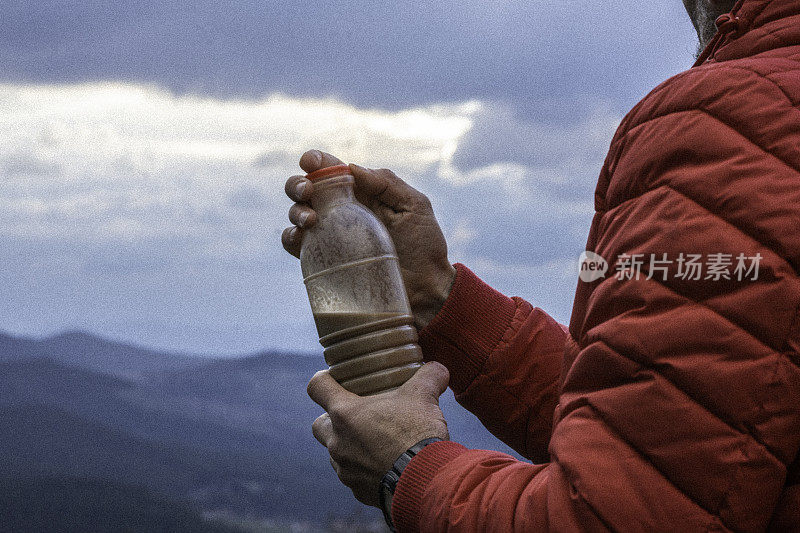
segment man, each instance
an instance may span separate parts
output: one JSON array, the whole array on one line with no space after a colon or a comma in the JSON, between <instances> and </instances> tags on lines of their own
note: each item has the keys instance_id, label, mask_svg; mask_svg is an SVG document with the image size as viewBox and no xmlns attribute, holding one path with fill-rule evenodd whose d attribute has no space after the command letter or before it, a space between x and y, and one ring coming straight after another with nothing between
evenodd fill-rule
<instances>
[{"instance_id":1,"label":"man","mask_svg":"<svg viewBox=\"0 0 800 533\"><path fill-rule=\"evenodd\" d=\"M360 199L382 218L394 239L428 363L404 387L383 396L361 398L347 393L324 371L313 378L307 392L328 412L313 423L313 433L328 449L339 477L363 503L388 506L397 531L635 531L800 530L800 191L800 0L683 0L705 47L694 67L659 86L626 116L615 135L595 192L596 211L586 249L609 261L608 275L579 282L569 330L523 300L499 295L462 265L449 266L444 239L426 198L388 171L351 166ZM533 463L521 462L498 452L471 450L450 441L437 399L449 382L458 400L498 436ZM314 223L316 215L306 204L313 186L303 176L290 177L285 190L297 203L290 210L291 227L283 234L284 247L297 256L303 230ZM310 150L299 163L308 172L340 162L333 156ZM399 482L386 475L406 449L414 448L397 463Z\"/></svg>"}]
</instances>

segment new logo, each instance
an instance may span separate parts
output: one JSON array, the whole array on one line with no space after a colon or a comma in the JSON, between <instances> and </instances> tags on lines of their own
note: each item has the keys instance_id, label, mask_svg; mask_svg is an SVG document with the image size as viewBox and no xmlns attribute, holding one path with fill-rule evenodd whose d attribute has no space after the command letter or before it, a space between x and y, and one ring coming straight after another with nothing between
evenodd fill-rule
<instances>
[{"instance_id":1,"label":"new logo","mask_svg":"<svg viewBox=\"0 0 800 533\"><path fill-rule=\"evenodd\" d=\"M579 278L586 283L595 281L604 277L609 267L607 262L602 256L590 251L585 251L580 255L579 266Z\"/></svg>"}]
</instances>

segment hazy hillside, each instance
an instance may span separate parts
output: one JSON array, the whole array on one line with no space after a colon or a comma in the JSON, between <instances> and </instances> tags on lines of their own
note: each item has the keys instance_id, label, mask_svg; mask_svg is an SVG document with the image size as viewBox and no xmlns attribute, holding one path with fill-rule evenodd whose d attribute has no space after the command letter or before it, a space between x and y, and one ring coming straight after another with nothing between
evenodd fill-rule
<instances>
[{"instance_id":1,"label":"hazy hillside","mask_svg":"<svg viewBox=\"0 0 800 533\"><path fill-rule=\"evenodd\" d=\"M40 406L24 406L20 407L0 408L0 449L4 449L4 456L0 461L0 477L13 478L31 475L86 476L121 481L150 488L164 493L187 494L207 481L233 475L221 465L189 450L137 439L120 430L93 423L55 408Z\"/></svg>"},{"instance_id":2,"label":"hazy hillside","mask_svg":"<svg viewBox=\"0 0 800 533\"><path fill-rule=\"evenodd\" d=\"M40 341L14 337L0 332L0 361L34 357L45 356L46 354L42 348Z\"/></svg>"},{"instance_id":3,"label":"hazy hillside","mask_svg":"<svg viewBox=\"0 0 800 533\"><path fill-rule=\"evenodd\" d=\"M164 353L104 339L82 332L76 331L61 334L40 340L24 339L12 337L0 333L0 361L32 357L48 357L56 361L72 364L114 375L133 379L150 377L165 371L201 366L204 358L194 357L186 354Z\"/></svg>"},{"instance_id":4,"label":"hazy hillside","mask_svg":"<svg viewBox=\"0 0 800 533\"><path fill-rule=\"evenodd\" d=\"M33 477L20 479L0 479L0 531L6 532L69 533L84 533L92 531L124 531L130 533L226 533L236 530L205 521L198 511L187 505L157 497L141 488L106 481L64 477Z\"/></svg>"},{"instance_id":5,"label":"hazy hillside","mask_svg":"<svg viewBox=\"0 0 800 533\"><path fill-rule=\"evenodd\" d=\"M274 447L285 441L288 436L272 430L268 414L260 410L256 406L227 404L223 398L214 400L173 391L168 384L150 386L83 369L68 366L46 359L32 359L0 363L0 404L9 406L48 405L57 406L85 419L111 427L124 428L125 432L138 437L214 450L261 450ZM260 426L237 424L237 418L260 419ZM251 416L245 416L249 406L255 413ZM237 425L243 427L242 432L236 429Z\"/></svg>"},{"instance_id":6,"label":"hazy hillside","mask_svg":"<svg viewBox=\"0 0 800 533\"><path fill-rule=\"evenodd\" d=\"M157 352L99 339L86 334L67 334L39 341L0 335L0 450L0 478L23 479L32 476L87 478L143 487L159 498L188 502L215 516L239 517L248 523L269 519L283 523L299 520L322 524L340 517L359 516L359 521L380 523L380 511L362 507L338 481L323 448L311 436L310 424L322 411L305 394L306 383L323 364L321 356L311 357L295 354L264 353L236 358L209 358ZM442 400L453 438L473 447L505 449L448 395ZM358 528L350 521L344 530Z\"/></svg>"}]
</instances>

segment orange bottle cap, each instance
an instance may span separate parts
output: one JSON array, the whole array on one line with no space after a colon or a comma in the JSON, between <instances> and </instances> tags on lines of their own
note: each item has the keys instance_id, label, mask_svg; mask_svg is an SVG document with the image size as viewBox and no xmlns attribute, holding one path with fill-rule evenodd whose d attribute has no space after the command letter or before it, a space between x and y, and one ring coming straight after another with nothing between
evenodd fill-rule
<instances>
[{"instance_id":1,"label":"orange bottle cap","mask_svg":"<svg viewBox=\"0 0 800 533\"><path fill-rule=\"evenodd\" d=\"M322 179L342 175L346 175L351 173L349 166L345 164L341 164L320 169L306 175L306 178L313 182Z\"/></svg>"}]
</instances>

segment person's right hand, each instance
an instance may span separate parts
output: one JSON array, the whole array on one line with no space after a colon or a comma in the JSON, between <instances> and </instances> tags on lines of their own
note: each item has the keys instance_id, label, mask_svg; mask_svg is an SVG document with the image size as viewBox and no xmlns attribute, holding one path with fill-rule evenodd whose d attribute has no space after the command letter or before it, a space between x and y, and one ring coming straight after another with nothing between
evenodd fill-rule
<instances>
[{"instance_id":1,"label":"person's right hand","mask_svg":"<svg viewBox=\"0 0 800 533\"><path fill-rule=\"evenodd\" d=\"M413 188L388 169L373 170L350 164L350 169L355 181L355 197L377 216L387 228L397 251L402 275L415 319L416 326L421 329L437 314L450 292L455 276L455 270L448 260L446 241L432 210L431 204L426 196ZM286 194L296 202L289 210L289 221L295 225L283 231L282 240L284 248L294 256L299 257L304 229L314 226L317 216L308 203L313 193L313 183L304 176L296 175L288 179L285 186ZM343 164L338 158L317 150L309 150L300 158L300 167L307 173L330 166Z\"/></svg>"}]
</instances>

